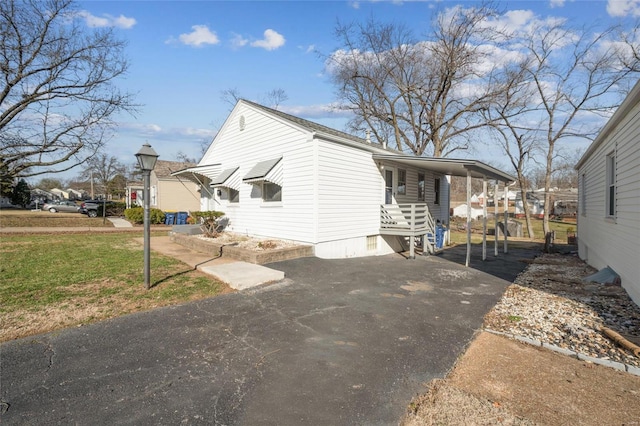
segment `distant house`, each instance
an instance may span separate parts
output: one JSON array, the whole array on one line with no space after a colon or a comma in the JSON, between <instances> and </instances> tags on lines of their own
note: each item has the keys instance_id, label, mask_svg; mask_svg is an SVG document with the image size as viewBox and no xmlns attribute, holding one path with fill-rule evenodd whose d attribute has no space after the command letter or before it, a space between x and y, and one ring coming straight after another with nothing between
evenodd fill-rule
<instances>
[{"instance_id":1,"label":"distant house","mask_svg":"<svg viewBox=\"0 0 640 426\"><path fill-rule=\"evenodd\" d=\"M198 165L173 174L200 184L201 210L222 210L229 220L228 230L260 237L282 239L312 245L318 258L339 258L385 254L409 249L411 255L416 237L433 236L437 220L449 224L449 186L447 174L512 181L511 176L478 161L418 157L406 155L365 138L361 138L245 100L239 100Z\"/></svg>"},{"instance_id":2,"label":"distant house","mask_svg":"<svg viewBox=\"0 0 640 426\"><path fill-rule=\"evenodd\" d=\"M463 218L467 218L467 214L468 210L467 208L467 204L460 204L452 209L452 216L457 217ZM483 208L477 204L471 204L471 219L476 220L483 216Z\"/></svg>"},{"instance_id":3,"label":"distant house","mask_svg":"<svg viewBox=\"0 0 640 426\"><path fill-rule=\"evenodd\" d=\"M609 266L620 276L622 285L637 304L640 304L640 145L640 82L639 81L613 115L576 165L579 175L578 218L578 245L580 257L598 270Z\"/></svg>"},{"instance_id":4,"label":"distant house","mask_svg":"<svg viewBox=\"0 0 640 426\"><path fill-rule=\"evenodd\" d=\"M200 199L199 186L190 180L177 177L171 173L194 166L196 164L182 162L157 160L156 166L151 173L150 180L150 206L164 211L200 211ZM141 196L135 199L142 200Z\"/></svg>"},{"instance_id":5,"label":"distant house","mask_svg":"<svg viewBox=\"0 0 640 426\"><path fill-rule=\"evenodd\" d=\"M49 191L57 200L68 200L69 198L69 192L58 188L54 188Z\"/></svg>"},{"instance_id":6,"label":"distant house","mask_svg":"<svg viewBox=\"0 0 640 426\"><path fill-rule=\"evenodd\" d=\"M530 217L539 218L543 218L544 212L544 196L537 193L531 192L526 192L526 202ZM525 207L522 198L522 191L519 191L516 196L514 209L516 218L525 218Z\"/></svg>"}]
</instances>

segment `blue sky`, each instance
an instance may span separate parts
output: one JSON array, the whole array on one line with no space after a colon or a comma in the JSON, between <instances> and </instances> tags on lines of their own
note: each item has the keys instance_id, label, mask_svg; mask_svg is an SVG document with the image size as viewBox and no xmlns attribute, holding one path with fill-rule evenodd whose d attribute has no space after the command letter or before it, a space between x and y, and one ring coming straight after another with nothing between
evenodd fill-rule
<instances>
[{"instance_id":1,"label":"blue sky","mask_svg":"<svg viewBox=\"0 0 640 426\"><path fill-rule=\"evenodd\" d=\"M334 89L324 72L324 63L317 53L330 54L339 44L332 34L338 18L343 22L363 21L371 17L385 21L400 22L410 26L418 35L427 32L434 12L459 4L470 5L474 2L432 1L140 1L86 1L79 3L82 19L91 27L113 26L128 43L126 54L132 64L126 78L116 82L121 89L136 93L142 107L136 116L118 116L119 125L106 150L125 163L133 163L135 153L145 141L149 142L164 160L175 160L178 152L200 159L202 141L210 142L232 107L220 99L221 90L236 88L244 98L262 102L269 90L283 89L289 97L278 109L342 130L346 118L329 111L328 106L335 101ZM559 17L567 18L577 25L605 25L640 17L640 0L579 1L549 0L500 2L496 4L516 22L520 19ZM475 157L483 160L481 153L473 153Z\"/></svg>"}]
</instances>

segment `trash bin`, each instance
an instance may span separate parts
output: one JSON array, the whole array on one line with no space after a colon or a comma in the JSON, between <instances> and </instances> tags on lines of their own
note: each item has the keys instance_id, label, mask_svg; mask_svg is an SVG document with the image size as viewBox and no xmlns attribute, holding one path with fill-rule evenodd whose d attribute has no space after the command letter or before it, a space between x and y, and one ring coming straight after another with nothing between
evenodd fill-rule
<instances>
[{"instance_id":1,"label":"trash bin","mask_svg":"<svg viewBox=\"0 0 640 426\"><path fill-rule=\"evenodd\" d=\"M435 245L437 249L442 249L444 244L444 234L445 230L443 226L439 224L436 226L435 233Z\"/></svg>"},{"instance_id":2,"label":"trash bin","mask_svg":"<svg viewBox=\"0 0 640 426\"><path fill-rule=\"evenodd\" d=\"M188 212L178 212L177 215L176 220L176 224L179 225L185 225L187 224Z\"/></svg>"},{"instance_id":3,"label":"trash bin","mask_svg":"<svg viewBox=\"0 0 640 426\"><path fill-rule=\"evenodd\" d=\"M173 225L175 222L175 213L171 212L165 212L165 224L168 225Z\"/></svg>"}]
</instances>

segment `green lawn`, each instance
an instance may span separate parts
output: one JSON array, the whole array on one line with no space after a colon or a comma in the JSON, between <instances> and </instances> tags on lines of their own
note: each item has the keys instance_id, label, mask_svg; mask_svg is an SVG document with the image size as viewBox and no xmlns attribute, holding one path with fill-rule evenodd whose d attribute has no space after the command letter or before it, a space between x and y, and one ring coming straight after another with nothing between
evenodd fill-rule
<instances>
[{"instance_id":1,"label":"green lawn","mask_svg":"<svg viewBox=\"0 0 640 426\"><path fill-rule=\"evenodd\" d=\"M0 290L0 341L69 326L81 324L125 314L212 296L229 291L227 286L200 272L172 258L152 252L151 261L151 276L152 288L148 291L143 288L143 248L128 234L99 234L64 234L20 236L16 235L3 235L0 241L0 272L2 279Z\"/></svg>"},{"instance_id":2,"label":"green lawn","mask_svg":"<svg viewBox=\"0 0 640 426\"><path fill-rule=\"evenodd\" d=\"M556 233L556 243L567 243L567 233L575 233L577 228L576 223L555 221L550 221L550 229ZM452 227L451 238L452 242L466 242L466 232L457 230L458 225L465 223L465 219L452 220ZM544 241L543 223L542 219L532 219L534 234L534 240ZM482 242L482 220L472 221L472 242ZM522 224L523 230L523 237L527 238L526 220L523 217L522 219L515 219ZM493 229L496 222L492 219L487 219L487 229ZM488 235L487 240L494 240L494 235Z\"/></svg>"}]
</instances>

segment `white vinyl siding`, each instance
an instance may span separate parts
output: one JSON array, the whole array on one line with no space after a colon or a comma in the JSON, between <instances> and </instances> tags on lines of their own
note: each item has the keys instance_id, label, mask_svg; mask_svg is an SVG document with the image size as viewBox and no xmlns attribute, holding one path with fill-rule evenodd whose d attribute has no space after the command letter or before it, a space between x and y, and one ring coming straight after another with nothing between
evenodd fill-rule
<instances>
[{"instance_id":1,"label":"white vinyl siding","mask_svg":"<svg viewBox=\"0 0 640 426\"><path fill-rule=\"evenodd\" d=\"M371 235L379 233L379 218L380 206L383 202L383 181L381 172L369 152L322 140L318 140L318 242L325 242L342 239Z\"/></svg>"},{"instance_id":2,"label":"white vinyl siding","mask_svg":"<svg viewBox=\"0 0 640 426\"><path fill-rule=\"evenodd\" d=\"M216 197L210 204L213 210L224 211L230 220L229 229L233 231L257 236L283 239L313 244L314 215L310 214L314 201L313 149L308 132L275 118L244 104L238 104L223 126L199 164L216 163L221 164L221 170L236 167L240 167L234 175L245 176L257 163L282 157L275 175L269 177L275 181L282 182L282 202L264 202L262 194L262 181L251 183L239 183L240 204L231 204L226 201L222 202ZM244 130L240 131L239 118L242 114L245 124Z\"/></svg>"},{"instance_id":3,"label":"white vinyl siding","mask_svg":"<svg viewBox=\"0 0 640 426\"><path fill-rule=\"evenodd\" d=\"M426 203L434 219L439 219L445 223L448 219L448 183L444 176L429 170L417 168L409 167L403 165L406 175L406 195L396 194L396 204L415 203ZM418 179L420 174L425 176L425 190L424 199L420 200L419 185ZM440 196L439 204L436 203L436 195L434 191L436 179L440 181ZM388 162L389 166L398 168L398 163Z\"/></svg>"},{"instance_id":4,"label":"white vinyl siding","mask_svg":"<svg viewBox=\"0 0 640 426\"><path fill-rule=\"evenodd\" d=\"M623 285L636 303L640 303L640 283L637 279L640 275L640 263L637 258L640 251L640 151L639 147L640 133L640 105L635 105L581 165L578 175L582 176L583 204L583 214L578 217L578 241L580 257L599 270L609 265L621 276ZM613 184L614 204L609 204L612 184ZM611 215L607 213L615 213L615 221ZM612 205L615 211L609 210Z\"/></svg>"}]
</instances>

